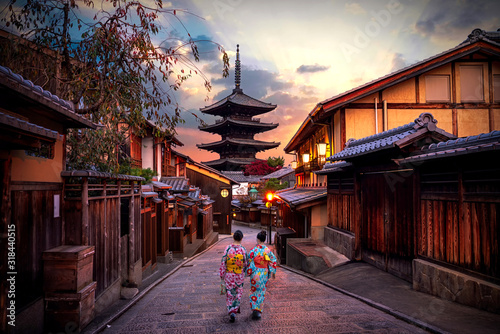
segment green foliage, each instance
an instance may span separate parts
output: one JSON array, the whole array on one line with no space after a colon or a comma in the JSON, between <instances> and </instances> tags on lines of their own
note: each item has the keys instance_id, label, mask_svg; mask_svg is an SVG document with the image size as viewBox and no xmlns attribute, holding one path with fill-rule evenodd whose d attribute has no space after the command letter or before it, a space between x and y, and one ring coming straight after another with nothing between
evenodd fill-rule
<instances>
[{"instance_id":1,"label":"green foliage","mask_svg":"<svg viewBox=\"0 0 500 334\"><path fill-rule=\"evenodd\" d=\"M157 43L161 33L167 32L168 26L161 21L171 16L185 29L178 12L189 15L189 11L164 8L161 0L141 1L92 0L65 1L30 0L18 4L11 0L2 16L1 22L46 51L25 56L20 63L19 57L11 55L18 51L20 44L27 50L26 43L13 39L10 57L2 47L2 65L10 67L14 72L21 73L45 89L50 90L59 97L73 102L78 113L104 126L100 131L71 131L68 135L69 150L79 150L68 154L68 167L78 169L86 167L103 171L112 171L118 168L119 155L117 150L126 143L127 137L123 135L130 128L141 129L147 119L152 120L160 131L155 136L170 136L176 133L175 126L184 121L181 112L182 108L176 102L174 94L186 80L193 76L201 77L208 92L211 88L210 80L198 69L196 64L202 56L198 50L198 43L212 43L215 49L222 53L222 73L225 78L229 70L229 59L222 46L211 41L193 39L186 29L184 35L174 28L162 43Z\"/></svg>"},{"instance_id":2,"label":"green foliage","mask_svg":"<svg viewBox=\"0 0 500 334\"><path fill-rule=\"evenodd\" d=\"M277 157L269 157L267 161L267 164L271 167L276 167L280 166L283 167L285 162L284 157L279 156Z\"/></svg>"},{"instance_id":3,"label":"green foliage","mask_svg":"<svg viewBox=\"0 0 500 334\"><path fill-rule=\"evenodd\" d=\"M279 180L275 178L270 178L272 179L267 180L264 185L261 189L261 192L264 194L269 191L275 191L283 189L288 188L288 182L286 181L282 184L281 185Z\"/></svg>"},{"instance_id":4,"label":"green foliage","mask_svg":"<svg viewBox=\"0 0 500 334\"><path fill-rule=\"evenodd\" d=\"M146 184L150 182L154 176L157 176L158 174L150 168L143 169L141 168L131 168L130 165L121 165L118 173L123 174L135 176L139 176L145 178L145 181L142 182L142 184Z\"/></svg>"}]
</instances>

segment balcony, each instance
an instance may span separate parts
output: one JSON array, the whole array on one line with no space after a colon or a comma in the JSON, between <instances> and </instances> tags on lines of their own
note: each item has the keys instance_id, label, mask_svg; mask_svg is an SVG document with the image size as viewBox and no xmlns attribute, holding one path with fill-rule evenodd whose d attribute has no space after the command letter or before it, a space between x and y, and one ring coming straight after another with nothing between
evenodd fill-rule
<instances>
[{"instance_id":1,"label":"balcony","mask_svg":"<svg viewBox=\"0 0 500 334\"><path fill-rule=\"evenodd\" d=\"M296 174L306 172L312 172L317 171L322 169L326 161L321 159L320 157L316 157L311 160L307 163L303 163L297 166L298 167L294 170Z\"/></svg>"}]
</instances>

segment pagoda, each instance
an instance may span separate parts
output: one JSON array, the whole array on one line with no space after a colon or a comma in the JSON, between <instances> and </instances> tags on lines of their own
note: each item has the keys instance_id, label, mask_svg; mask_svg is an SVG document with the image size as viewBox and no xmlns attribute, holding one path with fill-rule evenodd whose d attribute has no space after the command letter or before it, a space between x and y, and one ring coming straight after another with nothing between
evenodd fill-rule
<instances>
[{"instance_id":1,"label":"pagoda","mask_svg":"<svg viewBox=\"0 0 500 334\"><path fill-rule=\"evenodd\" d=\"M236 61L235 66L235 87L232 94L213 104L199 109L203 113L222 117L213 124L199 127L200 130L220 135L222 140L205 144L197 144L198 148L218 153L220 158L216 160L208 161L202 163L220 171L240 171L245 166L257 160L255 156L257 152L268 150L279 146L281 142L270 142L255 140L253 135L275 129L280 124L274 123L261 123L259 118L253 118L255 116L267 113L275 109L277 106L273 104L263 102L246 95L240 87L241 69L239 54L239 45L237 45Z\"/></svg>"}]
</instances>

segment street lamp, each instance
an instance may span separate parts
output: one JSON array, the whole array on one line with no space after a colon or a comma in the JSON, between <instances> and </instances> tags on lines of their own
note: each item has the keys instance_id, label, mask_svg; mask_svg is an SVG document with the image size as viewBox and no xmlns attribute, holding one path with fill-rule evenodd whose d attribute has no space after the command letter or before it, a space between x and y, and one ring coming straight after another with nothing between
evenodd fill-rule
<instances>
[{"instance_id":1,"label":"street lamp","mask_svg":"<svg viewBox=\"0 0 500 334\"><path fill-rule=\"evenodd\" d=\"M253 184L251 188L249 191L249 195L252 201L252 202L256 200L257 199L258 191Z\"/></svg>"}]
</instances>

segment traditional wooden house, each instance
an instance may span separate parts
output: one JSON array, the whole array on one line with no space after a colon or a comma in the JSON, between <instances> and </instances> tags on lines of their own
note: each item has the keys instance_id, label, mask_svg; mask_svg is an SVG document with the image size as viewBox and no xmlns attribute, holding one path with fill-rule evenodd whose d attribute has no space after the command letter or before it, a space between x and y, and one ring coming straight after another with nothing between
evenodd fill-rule
<instances>
[{"instance_id":1,"label":"traditional wooden house","mask_svg":"<svg viewBox=\"0 0 500 334\"><path fill-rule=\"evenodd\" d=\"M216 121L216 123L211 125L201 126L200 130L220 135L222 137L220 141L204 144L197 144L198 148L218 153L221 159L204 162L202 163L219 171L230 170L239 171L246 165L250 164L256 160L256 153L273 148L278 147L281 143L260 141L254 139L255 134L265 132L276 128L279 124L271 123L261 123L259 119L254 117L271 111L275 109L276 105L266 103L255 99L243 93L243 91L240 87L240 75L241 73L238 47L236 56L235 75L235 87L232 94L217 102L209 106L200 109L202 113L222 117L222 119Z\"/></svg>"},{"instance_id":2,"label":"traditional wooden house","mask_svg":"<svg viewBox=\"0 0 500 334\"><path fill-rule=\"evenodd\" d=\"M325 238L332 247L352 259L363 260L413 283L415 289L472 306L500 313L500 254L498 250L497 202L500 191L499 167L493 162L499 159L500 131L457 139L437 126L432 114L424 113L412 123L358 140L349 141L343 150L333 155L319 174L328 175L328 207L330 227Z\"/></svg>"},{"instance_id":3,"label":"traditional wooden house","mask_svg":"<svg viewBox=\"0 0 500 334\"><path fill-rule=\"evenodd\" d=\"M43 328L44 311L43 270L43 251L66 244L68 223L64 216L65 201L61 173L65 168L65 135L68 128L96 128L95 124L75 113L72 104L55 96L5 67L0 66L0 174L2 178L0 185L2 197L0 213L1 261L1 282L0 297L1 313L0 328L4 333L15 329L7 324L7 305L15 304L14 314L16 331L41 332ZM8 288L6 279L8 272L15 277L15 299L10 300L7 294ZM15 255L9 255L7 244Z\"/></svg>"},{"instance_id":4,"label":"traditional wooden house","mask_svg":"<svg viewBox=\"0 0 500 334\"><path fill-rule=\"evenodd\" d=\"M499 32L486 32L476 28L465 41L454 48L318 103L309 114L285 148L285 153L294 154L296 158L292 165L296 165L295 173L298 190L301 186L326 189L326 175L314 172L321 170L329 157L343 150L349 139L370 136L411 121L424 112L430 112L440 120L440 125L443 130L456 136L467 136L500 129L500 43ZM332 226L334 218L345 224L349 224L341 217L348 210L352 210L347 197L338 197L335 207L340 209L332 212L331 202L320 218ZM292 206L288 208L302 224L306 224L297 211ZM346 180L343 189L353 188L353 183ZM324 241L331 241L332 235L326 233ZM310 222L319 227L324 223ZM323 202L314 205L326 206ZM345 226L344 231L353 227Z\"/></svg>"},{"instance_id":5,"label":"traditional wooden house","mask_svg":"<svg viewBox=\"0 0 500 334\"><path fill-rule=\"evenodd\" d=\"M213 215L208 223L211 227L205 226L205 229L224 234L231 234L232 217L231 213L232 187L239 183L230 177L210 167L187 158L185 165L186 175L189 179L191 184L201 188L202 194L209 197L212 202ZM205 220L211 217L204 217ZM205 237L209 237L208 233Z\"/></svg>"},{"instance_id":6,"label":"traditional wooden house","mask_svg":"<svg viewBox=\"0 0 500 334\"><path fill-rule=\"evenodd\" d=\"M176 158L172 154L172 147L183 146L183 143L178 140L175 136L169 136L165 138L155 136L154 132L156 127L154 123L150 121L146 121L146 125L144 131L132 130L128 136L128 143L122 149L126 155L130 157L132 167L145 169L149 168L155 172L160 180L162 176L166 177L178 175L176 168Z\"/></svg>"}]
</instances>

